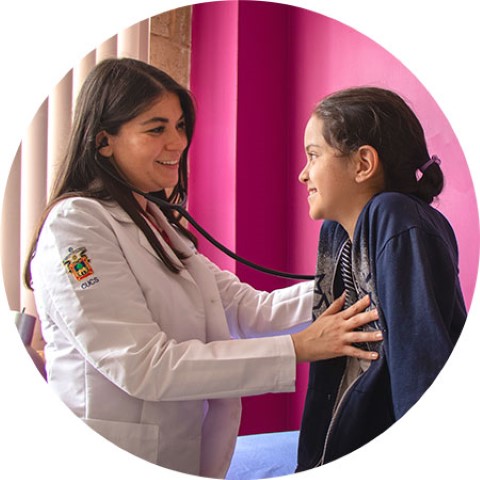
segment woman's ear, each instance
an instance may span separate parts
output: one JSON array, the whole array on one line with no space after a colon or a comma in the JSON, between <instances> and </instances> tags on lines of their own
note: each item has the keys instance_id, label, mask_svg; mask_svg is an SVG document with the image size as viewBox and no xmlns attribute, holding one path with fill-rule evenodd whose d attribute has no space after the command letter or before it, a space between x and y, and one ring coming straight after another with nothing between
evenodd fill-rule
<instances>
[{"instance_id":1,"label":"woman's ear","mask_svg":"<svg viewBox=\"0 0 480 480\"><path fill-rule=\"evenodd\" d=\"M113 152L113 149L109 142L109 138L108 134L104 131L102 131L96 135L96 146L97 150L102 156L107 158L112 156Z\"/></svg>"},{"instance_id":2,"label":"woman's ear","mask_svg":"<svg viewBox=\"0 0 480 480\"><path fill-rule=\"evenodd\" d=\"M355 168L355 182L360 183L373 179L377 179L379 175L382 175L382 166L376 149L369 145L363 145L357 150Z\"/></svg>"}]
</instances>

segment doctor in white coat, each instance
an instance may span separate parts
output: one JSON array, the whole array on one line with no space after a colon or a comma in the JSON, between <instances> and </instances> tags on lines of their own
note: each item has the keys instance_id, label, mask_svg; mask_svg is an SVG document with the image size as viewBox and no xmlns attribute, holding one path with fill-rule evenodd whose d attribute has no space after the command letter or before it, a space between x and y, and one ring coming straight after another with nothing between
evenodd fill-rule
<instances>
[{"instance_id":1,"label":"doctor in white coat","mask_svg":"<svg viewBox=\"0 0 480 480\"><path fill-rule=\"evenodd\" d=\"M186 193L187 154L193 131L194 109L190 94L166 74L149 65L132 59L108 59L97 65L86 80L78 98L70 141L64 162L57 175L50 201L32 244L25 275L27 284L33 289L44 336L48 382L72 411L93 429L122 448L146 460L177 471L216 478L225 477L233 453L240 420L240 396L295 390L295 363L346 355L373 360L372 353L356 349L351 343L380 340L380 332L357 332L355 328L376 319L376 311L365 312L368 297L342 312L343 297L334 302L321 318L311 324L312 283L306 282L270 293L257 291L228 272L219 269L197 251L195 238L169 209L162 210L126 186L125 182L142 192L154 192L173 203Z\"/></svg>"}]
</instances>

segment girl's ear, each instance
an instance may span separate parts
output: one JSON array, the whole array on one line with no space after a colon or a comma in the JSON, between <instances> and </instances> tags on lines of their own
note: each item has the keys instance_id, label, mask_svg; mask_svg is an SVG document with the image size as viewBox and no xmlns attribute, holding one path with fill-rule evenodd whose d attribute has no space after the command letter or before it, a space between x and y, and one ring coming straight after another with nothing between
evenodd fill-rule
<instances>
[{"instance_id":1,"label":"girl's ear","mask_svg":"<svg viewBox=\"0 0 480 480\"><path fill-rule=\"evenodd\" d=\"M368 144L363 146L359 147L355 156L355 180L358 184L372 179L376 179L381 175L383 175L382 166L376 149Z\"/></svg>"}]
</instances>

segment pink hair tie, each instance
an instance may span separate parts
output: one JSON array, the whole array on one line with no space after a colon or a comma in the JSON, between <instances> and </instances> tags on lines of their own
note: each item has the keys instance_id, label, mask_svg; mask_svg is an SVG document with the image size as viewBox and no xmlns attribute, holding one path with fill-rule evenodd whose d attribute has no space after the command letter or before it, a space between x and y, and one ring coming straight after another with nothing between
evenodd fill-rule
<instances>
[{"instance_id":1,"label":"pink hair tie","mask_svg":"<svg viewBox=\"0 0 480 480\"><path fill-rule=\"evenodd\" d=\"M436 155L432 155L432 157L426 162L421 166L420 165L419 170L423 173L434 163L436 163L438 166L441 162L440 158Z\"/></svg>"}]
</instances>

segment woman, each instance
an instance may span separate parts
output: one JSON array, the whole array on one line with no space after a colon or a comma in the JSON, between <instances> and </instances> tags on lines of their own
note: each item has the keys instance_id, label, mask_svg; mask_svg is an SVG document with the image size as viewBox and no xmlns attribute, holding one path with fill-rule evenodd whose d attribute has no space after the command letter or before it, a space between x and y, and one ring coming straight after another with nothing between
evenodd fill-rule
<instances>
[{"instance_id":1,"label":"woman","mask_svg":"<svg viewBox=\"0 0 480 480\"><path fill-rule=\"evenodd\" d=\"M354 328L376 319L376 312L363 313L369 302L368 296L343 313L341 296L324 315L325 325L313 325L300 332L309 323L312 285L308 282L270 293L258 292L228 272L222 271L197 252L195 239L169 207L161 210L139 192L151 193L172 204L184 197L187 190L187 155L194 128L194 107L189 93L166 74L149 65L130 59L109 59L97 65L86 80L79 95L71 135L64 164L58 174L51 197L33 244L26 271L26 282L33 287L44 338L49 383L69 407L92 428L121 447L149 461L181 472L219 478L224 477L233 451L240 418L240 396L294 390L296 362L347 355L370 358L376 357L351 345L352 341L377 341L379 333L355 332Z\"/></svg>"},{"instance_id":2,"label":"woman","mask_svg":"<svg viewBox=\"0 0 480 480\"><path fill-rule=\"evenodd\" d=\"M344 288L347 292L347 305L367 293L371 298L371 308L378 308L379 318L375 326L383 331L384 341L367 347L381 352L376 363L347 357L312 363L301 431L297 471L306 470L334 460L360 447L381 433L402 416L422 395L432 383L447 360L460 334L466 319L466 310L458 276L458 252L454 232L442 214L429 205L444 187L439 158L429 156L422 126L410 107L395 92L375 87L362 87L339 91L323 99L313 112L305 131L306 165L298 178L308 189L309 214L314 220L325 219L321 229L317 267L314 318L318 317Z\"/></svg>"}]
</instances>

